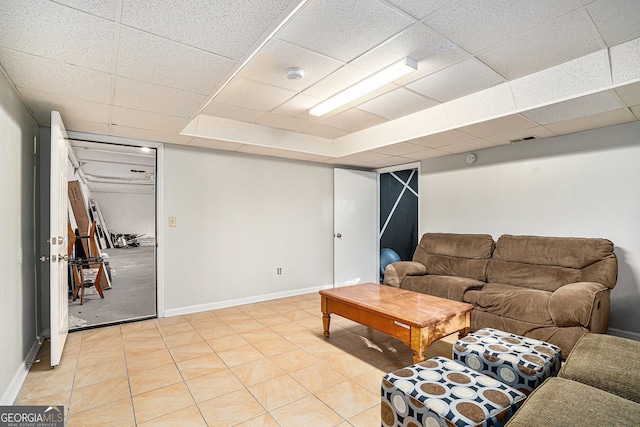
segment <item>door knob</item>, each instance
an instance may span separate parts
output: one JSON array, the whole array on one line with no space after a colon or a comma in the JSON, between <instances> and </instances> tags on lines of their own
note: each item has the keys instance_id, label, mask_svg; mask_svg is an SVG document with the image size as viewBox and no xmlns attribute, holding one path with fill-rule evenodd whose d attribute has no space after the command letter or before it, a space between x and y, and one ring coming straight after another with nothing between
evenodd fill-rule
<instances>
[{"instance_id":1,"label":"door knob","mask_svg":"<svg viewBox=\"0 0 640 427\"><path fill-rule=\"evenodd\" d=\"M341 238L342 237L341 233L337 233L336 236L337 238Z\"/></svg>"},{"instance_id":2,"label":"door knob","mask_svg":"<svg viewBox=\"0 0 640 427\"><path fill-rule=\"evenodd\" d=\"M44 255L39 258L41 262L44 262L42 263L49 261L49 256L44 256Z\"/></svg>"}]
</instances>

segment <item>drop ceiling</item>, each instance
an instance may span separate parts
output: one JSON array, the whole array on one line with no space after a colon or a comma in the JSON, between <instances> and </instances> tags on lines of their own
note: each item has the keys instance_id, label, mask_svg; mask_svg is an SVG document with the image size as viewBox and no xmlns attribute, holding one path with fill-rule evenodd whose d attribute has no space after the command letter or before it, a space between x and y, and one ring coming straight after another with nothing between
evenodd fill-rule
<instances>
[{"instance_id":1,"label":"drop ceiling","mask_svg":"<svg viewBox=\"0 0 640 427\"><path fill-rule=\"evenodd\" d=\"M30 0L7 0L0 3L0 63L4 73L41 126L49 126L51 109L60 111L67 128L78 132L146 140L341 165L375 168L494 147L530 136L543 138L638 120L640 116L640 5L637 0L307 0L190 0L153 2L137 0ZM308 115L310 107L407 55L418 62L418 70L323 117ZM304 79L288 81L285 71L291 66L305 69Z\"/></svg>"}]
</instances>

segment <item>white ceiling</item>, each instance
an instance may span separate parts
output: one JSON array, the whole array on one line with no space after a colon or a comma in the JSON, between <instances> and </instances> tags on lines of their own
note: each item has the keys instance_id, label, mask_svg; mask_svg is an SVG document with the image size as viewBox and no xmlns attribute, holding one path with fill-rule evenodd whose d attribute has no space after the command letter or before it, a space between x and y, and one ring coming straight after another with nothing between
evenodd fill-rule
<instances>
[{"instance_id":1,"label":"white ceiling","mask_svg":"<svg viewBox=\"0 0 640 427\"><path fill-rule=\"evenodd\" d=\"M59 110L69 130L334 164L376 168L497 146L528 136L547 137L640 120L640 0L231 0L104 0L7 0L0 2L0 65L40 125L49 126L50 110ZM405 56L418 60L418 70L321 118L308 115L308 108ZM304 67L305 78L293 81L286 78L287 67Z\"/></svg>"},{"instance_id":2,"label":"white ceiling","mask_svg":"<svg viewBox=\"0 0 640 427\"><path fill-rule=\"evenodd\" d=\"M92 193L99 192L151 194L155 194L156 164L156 148L130 146L70 139L71 152L70 156L71 162L70 166L73 170L69 174L69 180L81 180L86 183Z\"/></svg>"}]
</instances>

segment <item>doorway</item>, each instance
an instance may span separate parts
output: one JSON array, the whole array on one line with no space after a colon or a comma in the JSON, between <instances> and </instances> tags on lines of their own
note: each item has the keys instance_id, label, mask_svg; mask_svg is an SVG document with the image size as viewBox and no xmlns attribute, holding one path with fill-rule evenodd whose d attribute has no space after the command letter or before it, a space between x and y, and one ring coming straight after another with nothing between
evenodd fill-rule
<instances>
[{"instance_id":1,"label":"doorway","mask_svg":"<svg viewBox=\"0 0 640 427\"><path fill-rule=\"evenodd\" d=\"M418 241L418 201L419 197L418 188L418 168L411 168L384 172L380 172L379 179L380 205L380 240L379 245L381 253L380 268L381 280L383 279L384 269L388 263L399 261L411 261Z\"/></svg>"},{"instance_id":2,"label":"doorway","mask_svg":"<svg viewBox=\"0 0 640 427\"><path fill-rule=\"evenodd\" d=\"M156 182L157 156L155 148L97 142L70 138L70 153L69 188L80 193L81 202L71 202L69 213L70 227L78 238L72 253L82 274L81 279L72 271L69 287L69 329L74 330L129 321L157 317L156 246ZM106 277L97 277L96 264L81 261L87 257L100 259ZM94 239L98 254L91 254L82 240ZM81 219L83 215L91 226L85 231Z\"/></svg>"}]
</instances>

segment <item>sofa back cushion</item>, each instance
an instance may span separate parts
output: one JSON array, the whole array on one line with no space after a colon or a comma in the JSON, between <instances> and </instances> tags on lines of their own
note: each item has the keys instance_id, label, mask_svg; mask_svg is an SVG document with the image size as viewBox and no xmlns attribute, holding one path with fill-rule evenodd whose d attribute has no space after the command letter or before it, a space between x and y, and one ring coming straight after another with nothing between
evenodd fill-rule
<instances>
[{"instance_id":1,"label":"sofa back cushion","mask_svg":"<svg viewBox=\"0 0 640 427\"><path fill-rule=\"evenodd\" d=\"M611 288L615 286L617 275L617 262L613 250L613 243L606 239L592 238L575 238L503 235L498 240L493 255L493 259L488 268L488 282L509 284L553 292L560 287L569 283L584 281L595 281Z\"/></svg>"},{"instance_id":2,"label":"sofa back cushion","mask_svg":"<svg viewBox=\"0 0 640 427\"><path fill-rule=\"evenodd\" d=\"M427 274L436 275L464 277L481 281L486 281L486 270L494 248L494 242L491 236L486 234L427 233L422 236L414 254L413 261L422 263L427 268Z\"/></svg>"}]
</instances>

